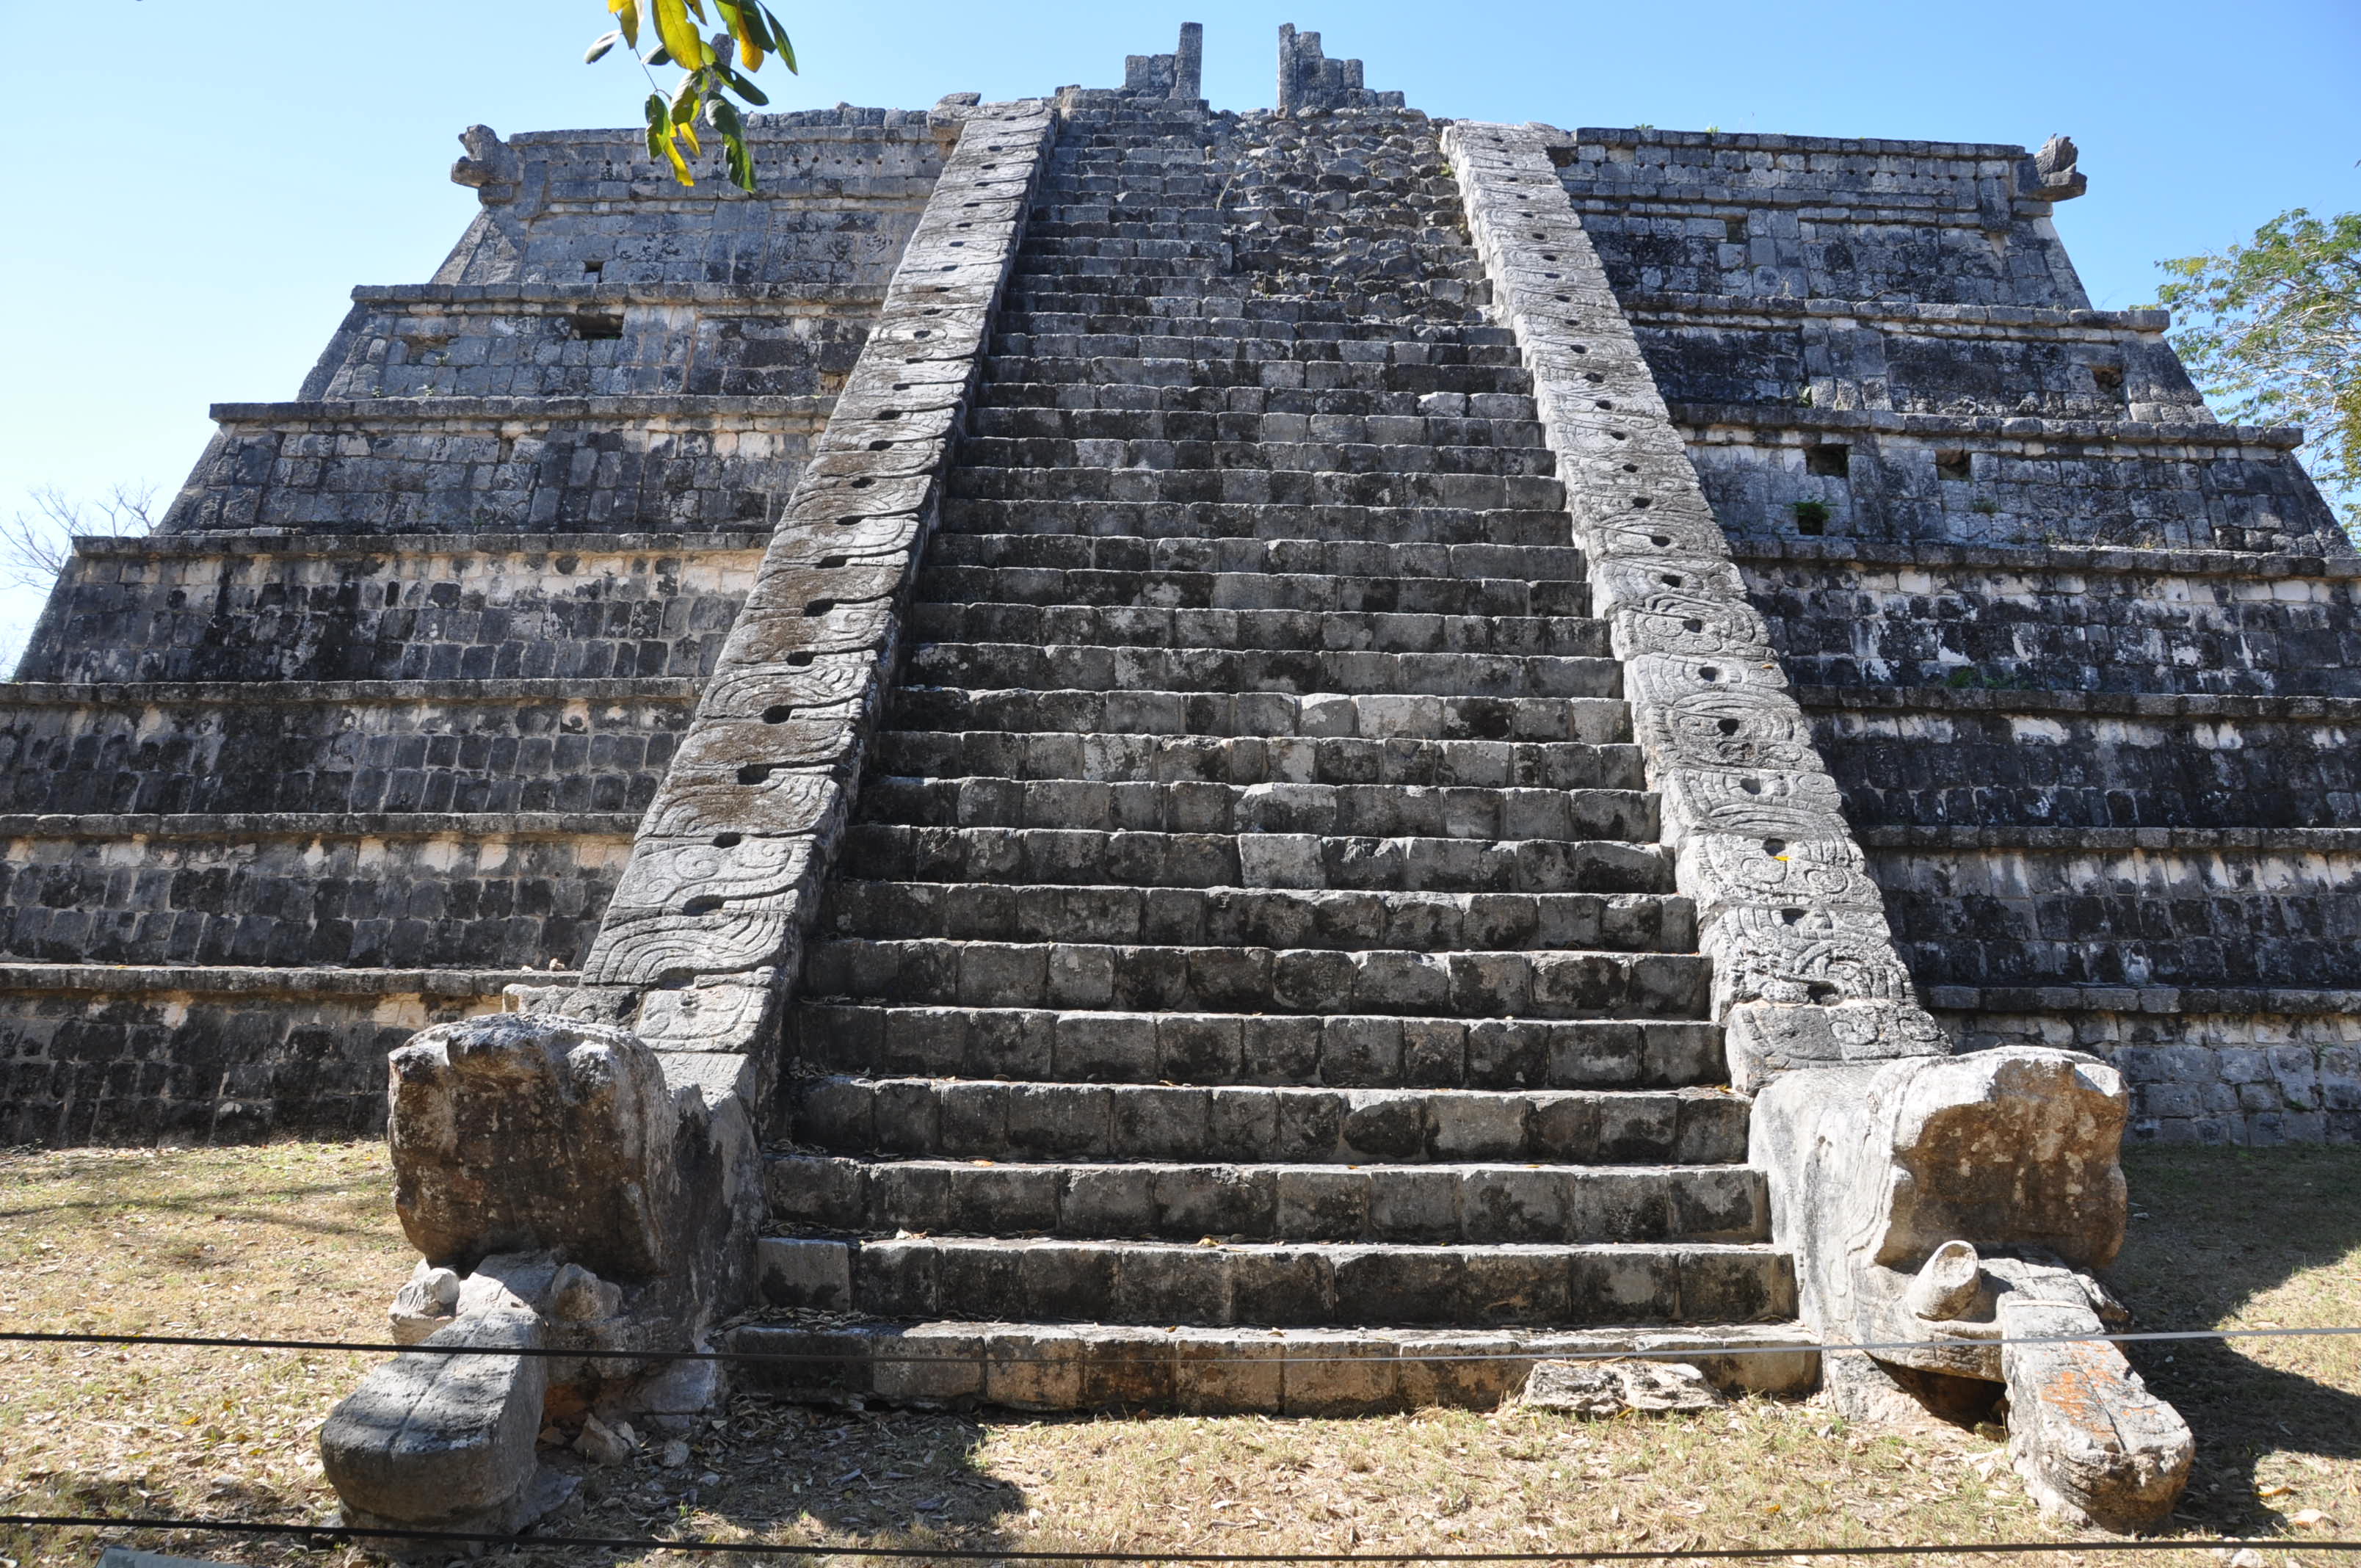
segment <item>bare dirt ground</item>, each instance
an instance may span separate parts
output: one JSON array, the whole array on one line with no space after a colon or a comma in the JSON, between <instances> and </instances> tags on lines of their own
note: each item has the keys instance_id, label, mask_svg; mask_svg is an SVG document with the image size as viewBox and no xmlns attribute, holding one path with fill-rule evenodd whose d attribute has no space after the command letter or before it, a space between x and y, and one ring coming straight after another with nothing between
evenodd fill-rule
<instances>
[{"instance_id":1,"label":"bare dirt ground","mask_svg":"<svg viewBox=\"0 0 2361 1568\"><path fill-rule=\"evenodd\" d=\"M665 1468L653 1450L588 1475L584 1501L555 1527L570 1534L1000 1550L1424 1552L1759 1548L1800 1562L1814 1545L2073 1539L2045 1524L2025 1499L1990 1431L1903 1437L1850 1429L1812 1405L1751 1400L1703 1415L1591 1423L1532 1412L1435 1412L1353 1420L812 1411L741 1399L692 1440L687 1463ZM361 1339L383 1334L383 1308L413 1261L390 1216L385 1154L377 1145L291 1144L174 1152L91 1150L0 1157L0 1328ZM327 1521L335 1508L313 1448L317 1423L373 1359L358 1354L0 1346L0 1514L135 1514ZM2361 1149L2143 1150L2128 1156L2136 1215L2113 1283L2147 1327L2361 1325ZM2195 1542L2225 1534L2279 1537L2266 1563L2305 1563L2305 1541L2361 1535L2361 1340L2316 1338L2166 1346L2138 1356L2153 1386L2188 1416L2199 1437L2198 1474L2172 1530L2193 1544L2137 1562L2215 1564L2223 1554ZM178 1533L0 1530L0 1566L92 1562L104 1541L243 1563L359 1563L357 1552L331 1542ZM742 1563L658 1550L619 1553L539 1547L510 1559L532 1564ZM1929 1555L1918 1561L2085 1563L2125 1560L2095 1535L2065 1557Z\"/></svg>"}]
</instances>

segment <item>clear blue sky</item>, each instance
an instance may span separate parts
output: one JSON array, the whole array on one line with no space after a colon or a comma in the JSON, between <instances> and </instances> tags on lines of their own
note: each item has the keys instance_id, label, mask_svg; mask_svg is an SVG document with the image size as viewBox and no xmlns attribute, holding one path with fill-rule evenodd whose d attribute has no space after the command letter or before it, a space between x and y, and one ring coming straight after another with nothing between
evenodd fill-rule
<instances>
[{"instance_id":1,"label":"clear blue sky","mask_svg":"<svg viewBox=\"0 0 2361 1568\"><path fill-rule=\"evenodd\" d=\"M920 0L809 6L774 0L804 58L800 79L763 72L775 106L926 106L950 90L1015 97L1071 82L1117 84L1125 53L1169 50L1180 20L1206 24L1206 93L1218 109L1269 104L1278 23L1322 30L1329 53L1366 59L1368 81L1435 115L1505 120L2031 143L2061 130L2077 139L2092 192L2059 209L2059 224L2096 303L2119 308L2152 299L2156 259L2229 244L2282 208L2361 208L2361 5L2350 0L2280 4L1800 5L1354 0L1303 4ZM290 398L341 315L351 285L424 280L468 221L474 195L445 181L458 128L479 120L502 131L630 123L639 82L620 55L586 69L578 51L605 24L601 0L0 0L18 193L0 231L11 372L0 385L0 511L16 510L34 484L92 494L119 480L176 489L206 439L208 402ZM0 647L16 641L38 596L0 594Z\"/></svg>"}]
</instances>

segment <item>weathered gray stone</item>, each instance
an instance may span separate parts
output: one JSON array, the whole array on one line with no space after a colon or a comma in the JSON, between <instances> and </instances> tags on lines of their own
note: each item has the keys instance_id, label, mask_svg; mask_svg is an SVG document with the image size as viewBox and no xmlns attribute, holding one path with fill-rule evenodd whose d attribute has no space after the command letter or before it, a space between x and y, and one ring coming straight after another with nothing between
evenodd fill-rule
<instances>
[{"instance_id":1,"label":"weathered gray stone","mask_svg":"<svg viewBox=\"0 0 2361 1568\"><path fill-rule=\"evenodd\" d=\"M547 1362L533 1355L406 1354L375 1371L333 1411L319 1434L324 1468L354 1524L504 1532L519 1529L534 1518L535 1439L541 1425ZM432 1334L423 1343L536 1350L544 1343L531 1313L497 1312L474 1315Z\"/></svg>"},{"instance_id":2,"label":"weathered gray stone","mask_svg":"<svg viewBox=\"0 0 2361 1568\"><path fill-rule=\"evenodd\" d=\"M1650 1413L1708 1409L1723 1401L1699 1368L1677 1362L1545 1360L1534 1364L1517 1398L1519 1403L1532 1409L1563 1412L1595 1419L1607 1419L1631 1412Z\"/></svg>"}]
</instances>

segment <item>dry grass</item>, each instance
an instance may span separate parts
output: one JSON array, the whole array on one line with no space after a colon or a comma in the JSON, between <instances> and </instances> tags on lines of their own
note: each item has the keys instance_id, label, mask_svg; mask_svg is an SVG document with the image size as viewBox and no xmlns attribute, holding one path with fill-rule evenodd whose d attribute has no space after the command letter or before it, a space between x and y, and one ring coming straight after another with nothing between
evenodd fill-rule
<instances>
[{"instance_id":1,"label":"dry grass","mask_svg":"<svg viewBox=\"0 0 2361 1568\"><path fill-rule=\"evenodd\" d=\"M903 1412L814 1412L742 1400L696 1439L690 1464L666 1470L649 1458L588 1475L585 1501L558 1528L586 1535L675 1534L865 1545L1121 1550L1422 1552L1756 1546L1793 1554L1816 1544L2060 1538L2026 1504L1995 1443L1968 1432L1905 1439L1847 1430L1817 1408L1752 1400L1699 1417L1590 1424L1521 1412L1444 1412L1343 1421L1172 1418L1026 1420ZM291 1145L169 1154L84 1152L0 1158L0 1324L338 1337L368 1335L411 1259L389 1215L382 1153L373 1146ZM133 1512L320 1519L333 1508L310 1446L315 1424L365 1364L357 1355L18 1351L0 1379L0 1512ZM2114 1283L2149 1326L2361 1323L2361 1150L2146 1151L2131 1162L2140 1213ZM2199 1475L2177 1529L2192 1535L2282 1534L2268 1563L2303 1563L2305 1537L2361 1535L2361 1345L2347 1339L2163 1347L2141 1359L2199 1431ZM135 1543L243 1563L357 1563L350 1549L192 1535ZM88 1563L97 1544L86 1536L0 1531L0 1561ZM532 1563L708 1562L679 1553L601 1554L538 1548L511 1560ZM2218 1554L2195 1545L2138 1561L2213 1564ZM2113 1560L2102 1539L2062 1561Z\"/></svg>"}]
</instances>

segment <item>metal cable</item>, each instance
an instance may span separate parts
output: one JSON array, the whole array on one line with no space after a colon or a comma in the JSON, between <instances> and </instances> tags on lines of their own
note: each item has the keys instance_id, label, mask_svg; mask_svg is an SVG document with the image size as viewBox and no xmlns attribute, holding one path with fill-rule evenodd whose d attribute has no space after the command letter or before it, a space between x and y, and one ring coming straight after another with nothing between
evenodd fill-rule
<instances>
[{"instance_id":1,"label":"metal cable","mask_svg":"<svg viewBox=\"0 0 2361 1568\"><path fill-rule=\"evenodd\" d=\"M919 1365L1053 1364L1071 1359L1054 1355L878 1354L873 1352L555 1348L130 1334L0 1331L0 1343L164 1346L408 1354L495 1355L574 1360L857 1363ZM1448 1364L1547 1360L1585 1361L1694 1356L1956 1350L1963 1346L2043 1345L2085 1343L2123 1343L2361 1336L2361 1326L2159 1331L1873 1342L1710 1343L1670 1344L1644 1351L1634 1349L1534 1348L1521 1351L1416 1354L1411 1360ZM1282 1343L1276 1356L1191 1356L1192 1364L1262 1365L1277 1360L1293 1364L1367 1361L1367 1355L1294 1352ZM1094 1365L1159 1365L1164 1356L1093 1355ZM1677 1337L1677 1330L1649 1331Z\"/></svg>"},{"instance_id":2,"label":"metal cable","mask_svg":"<svg viewBox=\"0 0 2361 1568\"><path fill-rule=\"evenodd\" d=\"M1631 1548L1501 1552L1213 1552L1182 1549L1150 1552L1029 1551L1019 1548L955 1548L839 1546L791 1543L512 1534L227 1520L93 1516L0 1515L0 1526L86 1529L185 1530L244 1535L314 1536L359 1540L406 1540L620 1551L662 1550L705 1553L969 1562L1190 1563L1251 1564L1370 1563L1537 1563L1576 1562L1727 1561L1812 1556L1867 1558L1923 1555L2233 1550L2246 1548L2328 1552L2361 1552L2361 1540L2296 1540L2292 1538L2130 1539L2115 1541L1940 1542L1886 1545L1770 1545L1728 1548Z\"/></svg>"}]
</instances>

